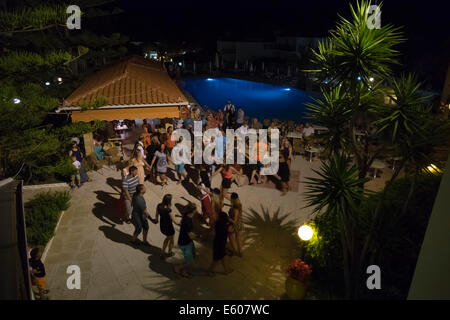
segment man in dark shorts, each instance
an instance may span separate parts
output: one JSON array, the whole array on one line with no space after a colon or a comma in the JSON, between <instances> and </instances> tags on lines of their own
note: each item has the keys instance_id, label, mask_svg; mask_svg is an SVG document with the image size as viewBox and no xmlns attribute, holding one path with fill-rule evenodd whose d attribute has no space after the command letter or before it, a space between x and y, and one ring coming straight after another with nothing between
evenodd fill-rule
<instances>
[{"instance_id":1,"label":"man in dark shorts","mask_svg":"<svg viewBox=\"0 0 450 320\"><path fill-rule=\"evenodd\" d=\"M194 262L195 254L195 248L193 240L200 238L193 233L193 222L192 217L197 213L197 209L195 203L190 203L187 209L184 213L181 221L180 234L179 232L178 244L183 254L184 260L184 264L180 266L174 266L174 271L184 277L189 278L193 276L190 270Z\"/></svg>"},{"instance_id":2,"label":"man in dark shorts","mask_svg":"<svg viewBox=\"0 0 450 320\"><path fill-rule=\"evenodd\" d=\"M147 236L149 228L147 219L150 219L154 224L156 220L152 218L147 210L146 202L143 196L147 190L143 184L138 184L136 188L136 192L133 198L133 208L131 221L135 228L131 242L136 245L141 243L137 238L140 233L143 232L143 244L148 245Z\"/></svg>"}]
</instances>

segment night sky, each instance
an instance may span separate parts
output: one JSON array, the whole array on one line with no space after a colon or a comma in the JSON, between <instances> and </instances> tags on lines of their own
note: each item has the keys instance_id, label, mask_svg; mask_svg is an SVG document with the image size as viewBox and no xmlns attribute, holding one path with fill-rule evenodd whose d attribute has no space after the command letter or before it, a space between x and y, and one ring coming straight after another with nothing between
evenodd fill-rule
<instances>
[{"instance_id":1,"label":"night sky","mask_svg":"<svg viewBox=\"0 0 450 320\"><path fill-rule=\"evenodd\" d=\"M277 1L260 0L198 1L161 1L119 0L116 4L125 11L114 18L115 23L102 24L101 28L107 27L108 31L119 31L130 36L134 41L167 41L173 43L187 42L200 44L205 47L214 48L217 39L229 39L240 40L252 38L271 39L275 34L301 36L326 36L329 29L333 28L340 13L345 17L350 17L349 0ZM450 58L450 19L444 1L388 0L383 2L382 17L382 24L392 23L396 26L403 26L405 35L408 41L399 48L403 52L402 62L408 71L415 71L422 75L425 81L434 88L442 86Z\"/></svg>"}]
</instances>

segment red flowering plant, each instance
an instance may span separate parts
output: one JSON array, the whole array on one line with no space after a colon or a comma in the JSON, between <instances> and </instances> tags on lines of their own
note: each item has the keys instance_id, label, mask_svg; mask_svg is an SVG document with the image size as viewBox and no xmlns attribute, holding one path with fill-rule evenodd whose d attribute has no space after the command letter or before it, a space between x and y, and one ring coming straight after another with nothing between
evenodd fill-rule
<instances>
[{"instance_id":1,"label":"red flowering plant","mask_svg":"<svg viewBox=\"0 0 450 320\"><path fill-rule=\"evenodd\" d=\"M300 259L296 259L290 263L288 267L287 272L292 278L302 282L307 282L309 279L311 275L312 271L310 267L304 262Z\"/></svg>"}]
</instances>

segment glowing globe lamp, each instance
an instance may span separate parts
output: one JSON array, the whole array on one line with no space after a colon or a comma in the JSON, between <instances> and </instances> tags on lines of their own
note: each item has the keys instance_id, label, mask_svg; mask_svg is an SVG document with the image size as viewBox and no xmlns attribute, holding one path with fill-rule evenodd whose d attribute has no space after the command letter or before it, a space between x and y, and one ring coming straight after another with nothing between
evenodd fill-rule
<instances>
[{"instance_id":1,"label":"glowing globe lamp","mask_svg":"<svg viewBox=\"0 0 450 320\"><path fill-rule=\"evenodd\" d=\"M311 239L313 235L313 229L310 227L306 225L302 225L298 230L298 235L302 240L307 241Z\"/></svg>"}]
</instances>

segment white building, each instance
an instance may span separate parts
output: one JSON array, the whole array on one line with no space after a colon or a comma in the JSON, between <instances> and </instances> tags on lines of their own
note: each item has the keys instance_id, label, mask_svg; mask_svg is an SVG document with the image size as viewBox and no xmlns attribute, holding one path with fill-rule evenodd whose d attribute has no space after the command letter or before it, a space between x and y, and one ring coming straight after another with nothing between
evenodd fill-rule
<instances>
[{"instance_id":1,"label":"white building","mask_svg":"<svg viewBox=\"0 0 450 320\"><path fill-rule=\"evenodd\" d=\"M234 63L237 58L238 63L243 63L248 60L252 60L260 58L273 58L290 59L301 58L302 52L309 48L316 48L318 43L323 38L277 36L275 41L222 41L224 40L217 41L217 50L225 62Z\"/></svg>"}]
</instances>

